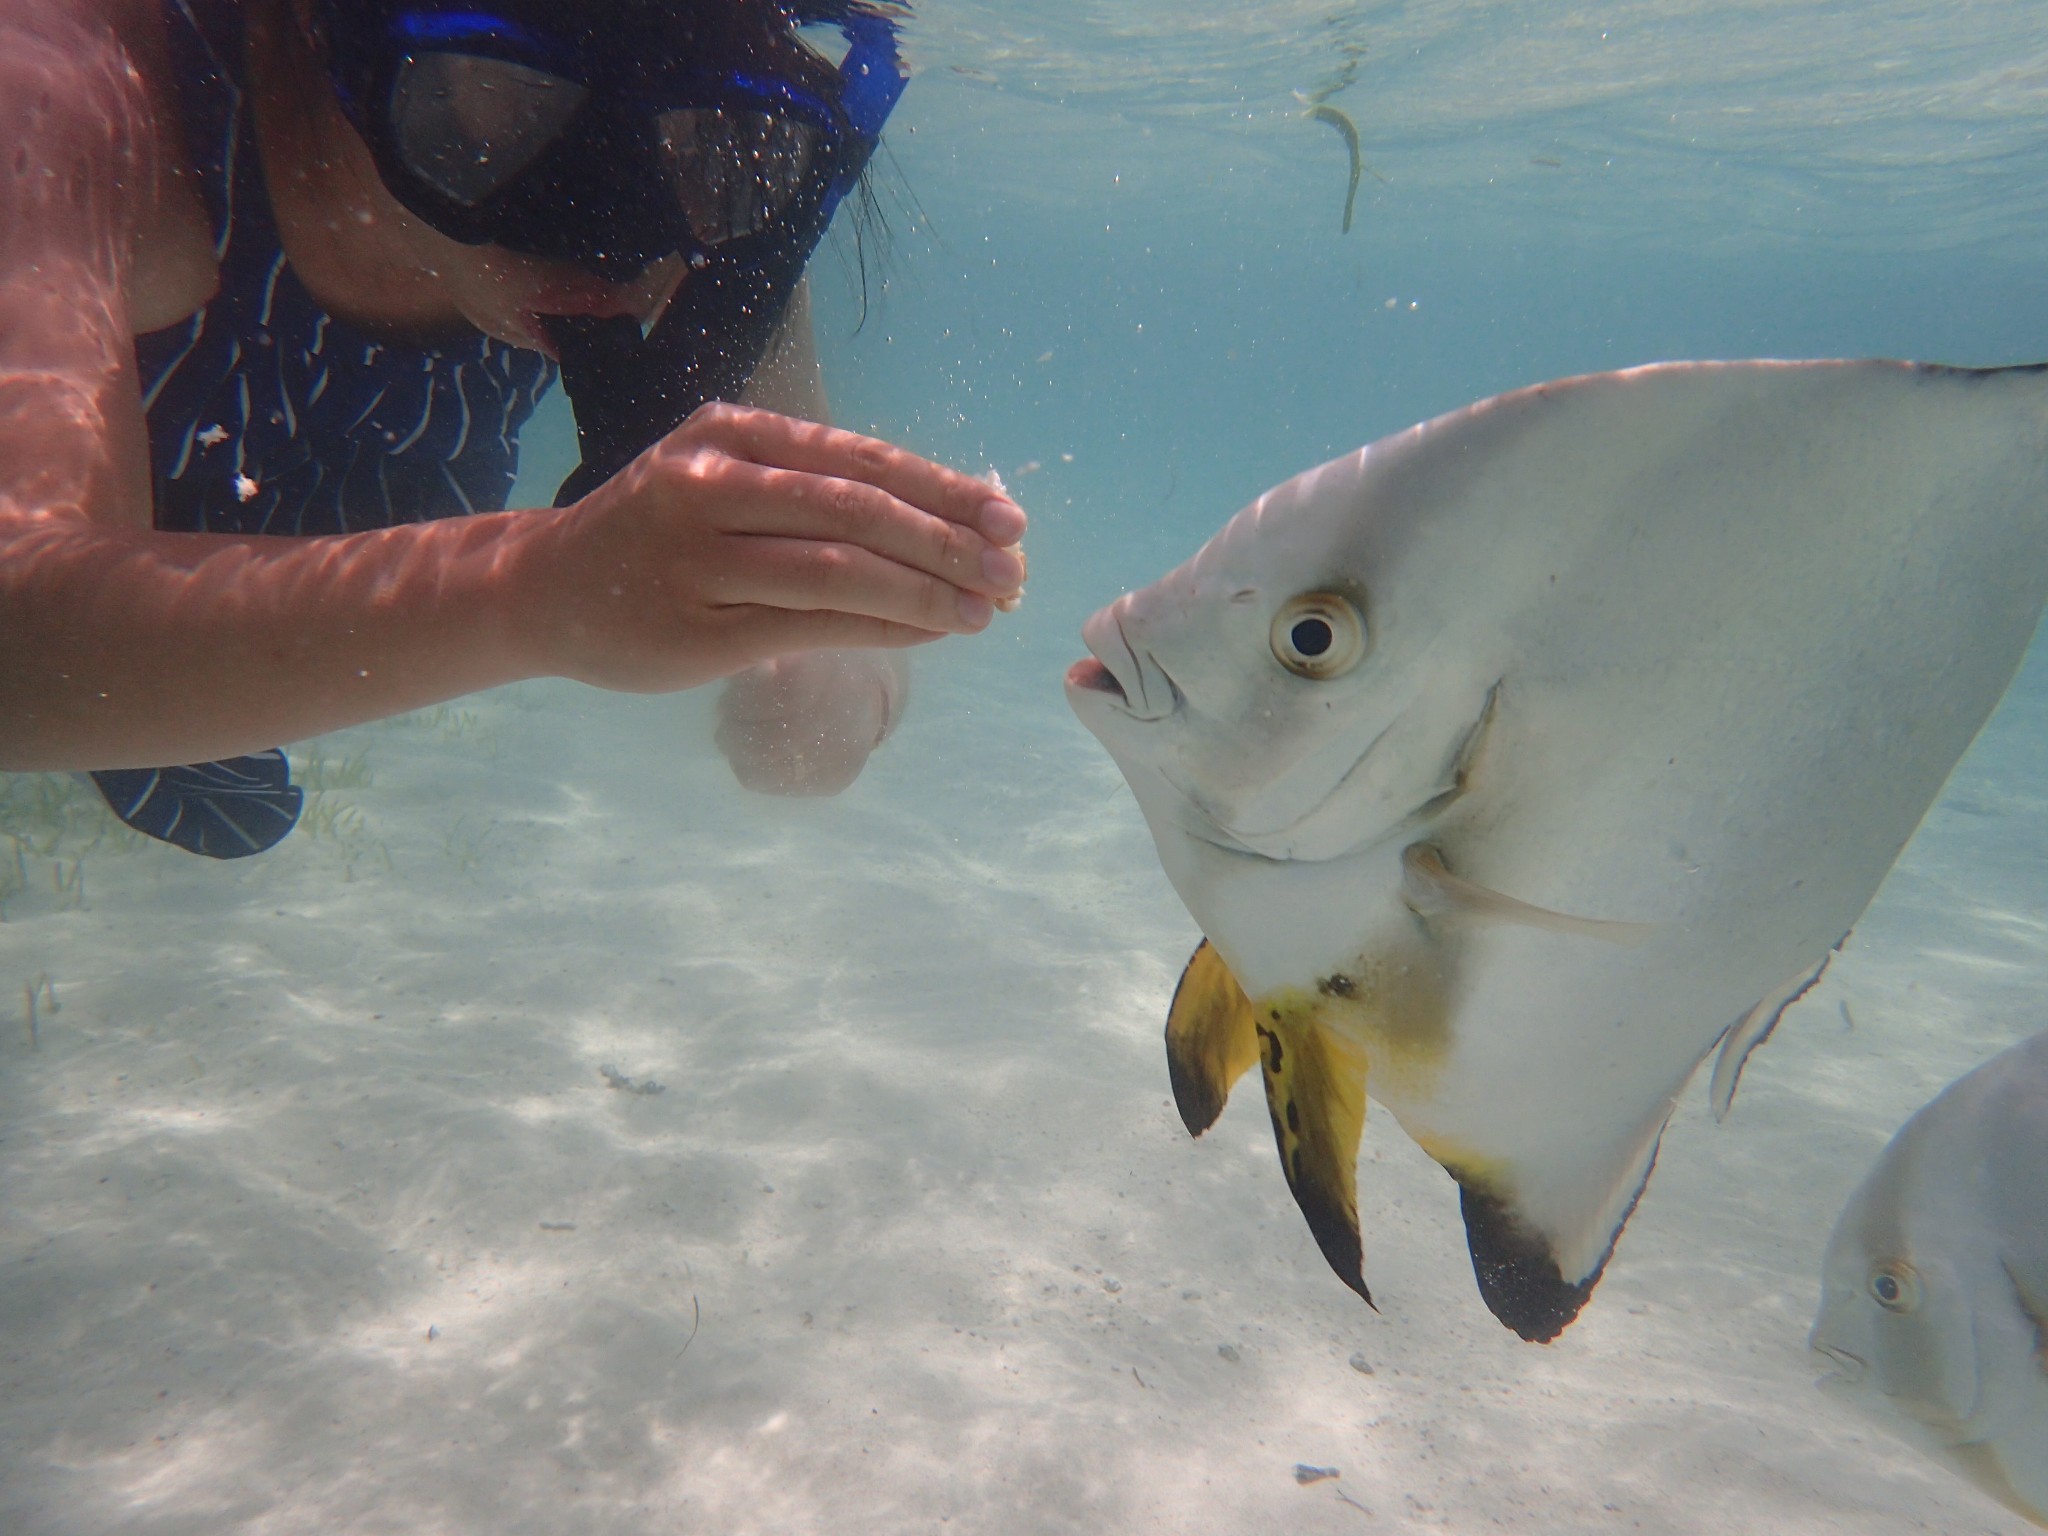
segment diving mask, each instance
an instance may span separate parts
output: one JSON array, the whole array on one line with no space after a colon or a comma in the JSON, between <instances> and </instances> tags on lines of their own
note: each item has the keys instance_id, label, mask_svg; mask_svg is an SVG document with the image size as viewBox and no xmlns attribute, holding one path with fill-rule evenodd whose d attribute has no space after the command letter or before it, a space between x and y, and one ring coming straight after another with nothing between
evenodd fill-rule
<instances>
[{"instance_id":1,"label":"diving mask","mask_svg":"<svg viewBox=\"0 0 2048 1536\"><path fill-rule=\"evenodd\" d=\"M451 238L576 263L610 280L627 280L671 252L700 261L713 251L742 259L750 248L799 243L807 255L841 197L854 185L904 80L886 10L857 0L816 0L792 6L733 0L318 0L316 11L327 65L344 110L370 147L387 188L416 216ZM797 27L828 22L844 34L848 51L836 66L802 41Z\"/></svg>"}]
</instances>

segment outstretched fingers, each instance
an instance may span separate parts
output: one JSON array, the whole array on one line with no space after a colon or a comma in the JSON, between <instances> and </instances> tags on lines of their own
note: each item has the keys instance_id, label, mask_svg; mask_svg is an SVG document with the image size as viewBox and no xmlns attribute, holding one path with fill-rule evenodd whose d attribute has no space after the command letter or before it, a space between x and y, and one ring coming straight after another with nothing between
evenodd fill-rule
<instances>
[{"instance_id":1,"label":"outstretched fingers","mask_svg":"<svg viewBox=\"0 0 2048 1536\"><path fill-rule=\"evenodd\" d=\"M977 598L993 601L1011 598L1023 587L1026 566L1019 550L995 544L966 526L934 514L875 485L859 481L727 460L720 470L735 482L726 519L726 533L746 538L789 541L873 556ZM880 568L866 561L852 561L843 574L873 574Z\"/></svg>"},{"instance_id":2,"label":"outstretched fingers","mask_svg":"<svg viewBox=\"0 0 2048 1536\"><path fill-rule=\"evenodd\" d=\"M817 647L898 647L987 628L996 609L1013 607L1024 582L1023 512L990 485L872 439L754 409L707 406L605 485L536 527L519 587L539 596L511 604L520 633L538 633L543 669L633 690L687 687L764 659Z\"/></svg>"},{"instance_id":3,"label":"outstretched fingers","mask_svg":"<svg viewBox=\"0 0 2048 1536\"><path fill-rule=\"evenodd\" d=\"M855 543L757 534L749 539L748 557L719 579L709 595L721 607L765 607L797 613L830 612L876 621L930 635L979 632L989 624L995 607L989 597L963 589L952 581Z\"/></svg>"},{"instance_id":4,"label":"outstretched fingers","mask_svg":"<svg viewBox=\"0 0 2048 1536\"><path fill-rule=\"evenodd\" d=\"M933 462L896 445L845 430L754 409L715 403L699 408L672 439L710 447L765 468L775 468L871 486L905 504L971 531L993 546L1009 547L1021 540L1027 519L1014 502L985 482Z\"/></svg>"}]
</instances>

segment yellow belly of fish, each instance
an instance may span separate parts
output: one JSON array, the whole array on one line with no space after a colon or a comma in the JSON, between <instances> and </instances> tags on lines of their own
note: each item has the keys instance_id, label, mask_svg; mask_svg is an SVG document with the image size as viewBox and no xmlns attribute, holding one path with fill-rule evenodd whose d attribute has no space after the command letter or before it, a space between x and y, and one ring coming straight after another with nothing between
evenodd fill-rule
<instances>
[{"instance_id":1,"label":"yellow belly of fish","mask_svg":"<svg viewBox=\"0 0 2048 1536\"><path fill-rule=\"evenodd\" d=\"M1377 945L1340 968L1315 978L1309 986L1278 989L1260 998L1254 1007L1262 1018L1283 1017L1293 1028L1326 1028L1362 1052L1372 1071L1376 1096L1389 1103L1420 1104L1432 1098L1452 1045L1451 953L1443 942L1424 936Z\"/></svg>"}]
</instances>

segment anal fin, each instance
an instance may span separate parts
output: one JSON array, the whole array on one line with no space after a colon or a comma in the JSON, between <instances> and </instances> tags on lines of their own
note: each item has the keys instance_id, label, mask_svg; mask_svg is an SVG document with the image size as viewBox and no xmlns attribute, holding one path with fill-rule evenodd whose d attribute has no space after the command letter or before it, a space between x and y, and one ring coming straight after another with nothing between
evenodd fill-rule
<instances>
[{"instance_id":1,"label":"anal fin","mask_svg":"<svg viewBox=\"0 0 2048 1536\"><path fill-rule=\"evenodd\" d=\"M1282 1165L1291 1190L1323 1254L1339 1277L1371 1306L1372 1298L1363 1277L1363 1253L1356 1204L1355 1168L1365 1115L1367 1064L1364 1052L1318 1021L1310 1011L1273 1006L1253 1016L1268 1103Z\"/></svg>"},{"instance_id":2,"label":"anal fin","mask_svg":"<svg viewBox=\"0 0 2048 1536\"><path fill-rule=\"evenodd\" d=\"M1200 1137L1220 1116L1232 1086L1260 1057L1253 1007L1225 963L1206 939L1199 944L1185 968L1171 1004L1165 1034L1169 1073L1176 1104L1189 1133Z\"/></svg>"},{"instance_id":3,"label":"anal fin","mask_svg":"<svg viewBox=\"0 0 2048 1536\"><path fill-rule=\"evenodd\" d=\"M1664 1128L1685 1079L1681 1079L1635 1125L1611 1127L1609 1134L1524 1150L1513 1157L1486 1153L1437 1138L1418 1138L1419 1144L1458 1182L1471 1262L1482 1299L1498 1320L1527 1342L1548 1343L1568 1328L1589 1301L1651 1177Z\"/></svg>"},{"instance_id":4,"label":"anal fin","mask_svg":"<svg viewBox=\"0 0 2048 1536\"><path fill-rule=\"evenodd\" d=\"M1468 1178L1456 1168L1446 1168L1460 1184L1461 1206L1475 1278L1485 1304L1497 1319L1526 1342L1551 1343L1577 1318L1598 1285L1613 1245L1590 1272L1574 1282L1565 1278L1552 1245L1520 1218L1512 1203L1495 1192L1484 1180ZM1616 1239L1644 1186L1640 1183L1614 1231Z\"/></svg>"}]
</instances>

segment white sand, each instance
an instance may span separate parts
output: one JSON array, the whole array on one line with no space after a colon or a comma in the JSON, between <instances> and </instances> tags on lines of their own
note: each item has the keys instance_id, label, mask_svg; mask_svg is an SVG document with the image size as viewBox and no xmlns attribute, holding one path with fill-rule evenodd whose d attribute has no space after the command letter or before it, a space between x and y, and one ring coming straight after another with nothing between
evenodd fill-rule
<instances>
[{"instance_id":1,"label":"white sand","mask_svg":"<svg viewBox=\"0 0 2048 1536\"><path fill-rule=\"evenodd\" d=\"M11 1536L104 1533L1226 1532L1275 1531L2018 1532L2017 1521L1819 1393L1804 1345L1828 1223L1893 1126L1944 1083L2036 1026L2048 930L2040 915L2048 670L2026 675L1837 964L1755 1061L1732 1121L1714 1128L1695 1088L1594 1305L1555 1347L1521 1345L1483 1311L1468 1271L1452 1185L1377 1114L1360 1177L1375 1316L1328 1273L1285 1190L1253 1083L1204 1142L1189 1142L1169 1104L1158 1029L1193 928L1166 887L1131 799L1058 696L1071 616L1029 607L1002 635L925 656L911 722L837 803L786 805L744 796L706 743L705 700L637 700L539 684L319 744L329 767L364 752L371 783L326 793L362 818L239 867L104 846L86 854L83 910L33 855L0 934L0 1526ZM44 972L57 989L31 1052L15 990ZM1297 1461L1341 1468L1341 1479L1297 1486ZM604 1066L663 1092L608 1087Z\"/></svg>"}]
</instances>

